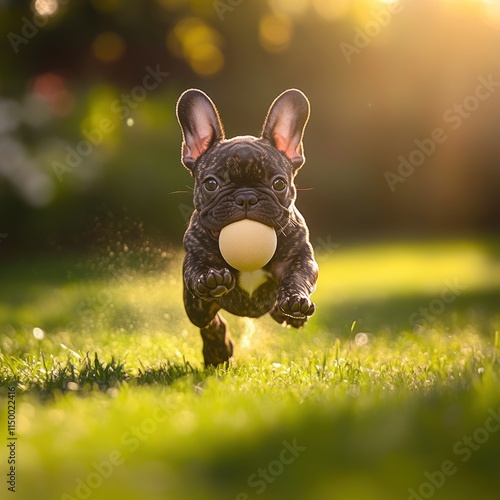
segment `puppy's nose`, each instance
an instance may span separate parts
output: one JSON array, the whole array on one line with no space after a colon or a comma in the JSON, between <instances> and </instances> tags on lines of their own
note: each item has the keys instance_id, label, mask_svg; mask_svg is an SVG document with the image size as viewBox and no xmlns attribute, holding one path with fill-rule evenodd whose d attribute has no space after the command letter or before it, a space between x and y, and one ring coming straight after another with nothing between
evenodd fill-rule
<instances>
[{"instance_id":1,"label":"puppy's nose","mask_svg":"<svg viewBox=\"0 0 500 500\"><path fill-rule=\"evenodd\" d=\"M235 203L242 208L246 209L247 210L258 203L258 199L256 195L253 193L241 193L236 195L235 199Z\"/></svg>"}]
</instances>

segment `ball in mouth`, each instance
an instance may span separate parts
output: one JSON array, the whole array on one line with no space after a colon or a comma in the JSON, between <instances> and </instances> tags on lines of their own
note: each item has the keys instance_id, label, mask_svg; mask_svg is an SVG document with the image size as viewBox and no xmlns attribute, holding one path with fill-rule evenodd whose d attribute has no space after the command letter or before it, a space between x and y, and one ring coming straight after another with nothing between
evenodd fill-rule
<instances>
[{"instance_id":1,"label":"ball in mouth","mask_svg":"<svg viewBox=\"0 0 500 500\"><path fill-rule=\"evenodd\" d=\"M276 231L271 227L256 221L248 219L243 219L222 228L219 235L219 248L224 259L230 266L240 271L249 272L258 270L265 266L271 259L276 251L277 243L277 238Z\"/></svg>"}]
</instances>

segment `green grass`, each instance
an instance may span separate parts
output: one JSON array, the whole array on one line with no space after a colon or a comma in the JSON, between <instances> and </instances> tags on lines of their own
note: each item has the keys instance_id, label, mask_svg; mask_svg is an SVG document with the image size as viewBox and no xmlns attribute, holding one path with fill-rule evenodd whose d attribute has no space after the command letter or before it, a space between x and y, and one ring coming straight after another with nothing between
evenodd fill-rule
<instances>
[{"instance_id":1,"label":"green grass","mask_svg":"<svg viewBox=\"0 0 500 500\"><path fill-rule=\"evenodd\" d=\"M493 415L500 417L500 337L500 254L498 242L465 242L344 248L318 255L321 277L315 297L319 310L304 330L283 329L268 317L252 320L228 315L236 350L236 364L224 368L203 370L199 334L184 316L181 299L180 256L175 252L136 248L78 259L66 258L41 262L21 262L0 267L0 436L6 443L8 387L16 386L17 489L15 498L51 500L64 498L174 500L249 499L323 499L386 500L411 498L410 487L422 498L497 498L500 437ZM4 445L0 460L1 477L6 477L8 450ZM7 483L0 485L7 497Z\"/></svg>"}]
</instances>

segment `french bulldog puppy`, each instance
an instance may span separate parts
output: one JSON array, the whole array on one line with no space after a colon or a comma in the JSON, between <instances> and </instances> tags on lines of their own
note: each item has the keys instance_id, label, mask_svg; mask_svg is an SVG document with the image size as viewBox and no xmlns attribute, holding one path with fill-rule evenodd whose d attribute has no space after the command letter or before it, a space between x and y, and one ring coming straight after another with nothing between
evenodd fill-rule
<instances>
[{"instance_id":1,"label":"french bulldog puppy","mask_svg":"<svg viewBox=\"0 0 500 500\"><path fill-rule=\"evenodd\" d=\"M203 341L203 353L205 365L218 365L230 361L233 355L233 345L229 335L227 324L219 312L222 309L239 316L258 317L269 312L277 322L297 328L302 327L315 311L315 306L310 297L315 290L318 272L305 220L295 206L296 190L294 179L305 160L302 141L310 110L309 101L300 90L290 89L278 96L270 107L260 137L242 136L227 139L216 107L209 97L200 90L189 89L180 96L176 110L183 137L181 155L183 164L194 177L194 210L184 237L185 256L183 268L185 310L191 322L200 328ZM277 249L273 257L260 271L249 273L240 272L225 262L219 249L218 240L221 229L227 225L246 218L259 222L274 228L277 234Z\"/></svg>"}]
</instances>

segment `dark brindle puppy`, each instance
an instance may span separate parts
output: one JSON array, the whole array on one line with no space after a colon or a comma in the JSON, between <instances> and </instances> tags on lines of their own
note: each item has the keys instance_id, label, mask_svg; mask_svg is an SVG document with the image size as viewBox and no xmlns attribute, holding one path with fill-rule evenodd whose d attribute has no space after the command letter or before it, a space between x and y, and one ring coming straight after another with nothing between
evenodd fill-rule
<instances>
[{"instance_id":1,"label":"dark brindle puppy","mask_svg":"<svg viewBox=\"0 0 500 500\"><path fill-rule=\"evenodd\" d=\"M194 177L194 211L184 238L186 253L184 264L184 303L189 320L201 329L205 365L216 365L230 360L233 354L233 346L228 333L227 324L218 311L222 309L239 316L258 317L268 312L277 321L297 328L303 326L316 309L310 298L315 288L318 271L305 222L295 205L296 191L293 179L304 162L302 138L309 115L309 102L302 92L292 89L281 94L272 104L265 121L261 137L245 136L226 139L216 107L206 94L198 90L188 90L180 96L177 106L177 116L183 133L182 162ZM219 249L218 237L222 227L246 218L274 227L277 234L277 250L271 260L259 272L243 273L229 266L224 260Z\"/></svg>"}]
</instances>

